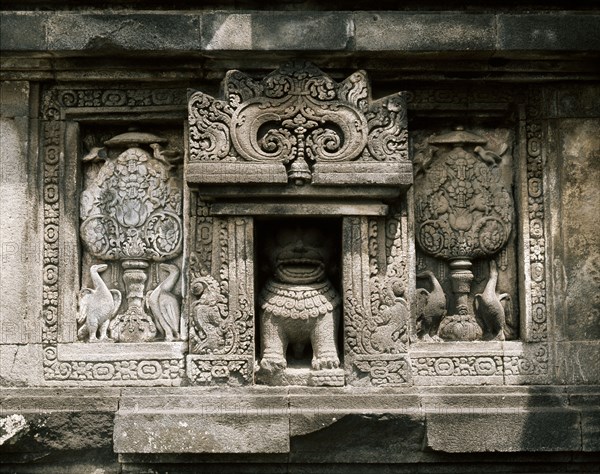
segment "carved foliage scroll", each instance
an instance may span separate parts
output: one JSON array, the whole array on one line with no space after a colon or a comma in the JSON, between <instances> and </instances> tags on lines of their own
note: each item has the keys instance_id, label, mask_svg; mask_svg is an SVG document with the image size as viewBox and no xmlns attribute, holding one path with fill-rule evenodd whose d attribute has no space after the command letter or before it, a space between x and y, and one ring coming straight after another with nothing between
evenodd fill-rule
<instances>
[{"instance_id":1,"label":"carved foliage scroll","mask_svg":"<svg viewBox=\"0 0 600 474\"><path fill-rule=\"evenodd\" d=\"M278 165L287 171L288 179L295 182L306 182L311 180L313 165L353 161L387 162L408 161L405 99L402 92L377 101L371 101L368 81L364 71L357 72L338 84L310 63L289 63L258 82L238 71L229 71L223 83L224 99L219 100L200 92L192 92L189 103L190 162L242 162Z\"/></svg>"},{"instance_id":2,"label":"carved foliage scroll","mask_svg":"<svg viewBox=\"0 0 600 474\"><path fill-rule=\"evenodd\" d=\"M408 222L405 208L392 208L390 215L384 218L346 217L343 225L344 251L344 324L345 364L349 382L353 384L392 385L407 383L409 379L409 365L406 359L410 321L409 299L407 294L408 282Z\"/></svg>"}]
</instances>

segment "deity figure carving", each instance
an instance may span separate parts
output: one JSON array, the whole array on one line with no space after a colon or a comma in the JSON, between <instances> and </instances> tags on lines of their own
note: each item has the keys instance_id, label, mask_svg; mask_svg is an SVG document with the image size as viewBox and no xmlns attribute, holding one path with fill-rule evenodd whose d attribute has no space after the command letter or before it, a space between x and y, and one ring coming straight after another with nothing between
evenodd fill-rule
<instances>
[{"instance_id":1,"label":"deity figure carving","mask_svg":"<svg viewBox=\"0 0 600 474\"><path fill-rule=\"evenodd\" d=\"M512 198L510 192L510 167L503 158L509 146L504 142L495 149L486 149L487 139L458 127L456 130L442 135L429 137L425 144L417 145L415 189L416 215L416 238L420 248L429 256L448 262L454 299L453 314L445 315L446 300L442 288L432 271L422 275L429 278L432 290L418 289L418 335L425 340L431 340L438 336L445 340L478 340L483 338L504 339L504 307L501 302L509 299L508 295L497 296L495 291L498 275L496 264L492 259L505 247L510 237L514 215ZM474 259L489 260L489 281L484 291L473 298L471 292L473 278L472 263ZM473 304L478 308L474 313Z\"/></svg>"},{"instance_id":2,"label":"deity figure carving","mask_svg":"<svg viewBox=\"0 0 600 474\"><path fill-rule=\"evenodd\" d=\"M97 342L110 340L108 333L109 324L118 311L121 304L122 298L121 292L116 289L109 289L99 273L105 271L109 266L105 264L91 265L90 273L94 288L83 288L80 295L79 307L80 311L78 321L80 325L78 335L80 339L88 338L90 342Z\"/></svg>"},{"instance_id":3,"label":"deity figure carving","mask_svg":"<svg viewBox=\"0 0 600 474\"><path fill-rule=\"evenodd\" d=\"M95 259L120 263L122 269L126 303L124 311L110 320L109 327L112 338L119 342L141 342L155 339L158 327L159 337L169 340L179 337L179 302L172 292L180 270L173 264L161 267L170 274L165 280L147 294L146 305L152 312L153 318L144 310L144 297L150 264L171 261L181 253L183 239L181 214L182 210L181 187L172 169L179 153L172 150L165 150L161 145L167 141L153 134L137 132L128 132L114 137L104 142L105 147L95 147L83 158L84 162L97 162L102 163L94 177L88 183L81 195L80 215L81 219L81 239L88 254Z\"/></svg>"},{"instance_id":4,"label":"deity figure carving","mask_svg":"<svg viewBox=\"0 0 600 474\"><path fill-rule=\"evenodd\" d=\"M305 345L311 344L313 353L311 366L314 371L325 369L337 369L340 363L338 355L336 336L340 317L340 297L327 276L326 272L330 253L325 236L318 228L299 228L282 228L275 233L270 250L272 275L266 283L259 297L262 355L260 362L260 369L268 373L282 370L287 367L286 352L290 343L296 356L301 356Z\"/></svg>"}]
</instances>

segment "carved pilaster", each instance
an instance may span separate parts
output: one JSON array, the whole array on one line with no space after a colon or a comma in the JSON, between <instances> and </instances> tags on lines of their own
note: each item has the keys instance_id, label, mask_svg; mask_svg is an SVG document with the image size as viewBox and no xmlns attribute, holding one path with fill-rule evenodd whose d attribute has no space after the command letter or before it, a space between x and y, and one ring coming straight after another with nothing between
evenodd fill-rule
<instances>
[{"instance_id":1,"label":"carved pilaster","mask_svg":"<svg viewBox=\"0 0 600 474\"><path fill-rule=\"evenodd\" d=\"M408 249L407 218L399 209L392 209L390 216L382 218L350 217L344 218L343 229L344 318L345 367L349 384L382 386L408 383L410 375L409 365L406 356L409 339L410 309L407 294L408 275L407 271Z\"/></svg>"},{"instance_id":2,"label":"carved pilaster","mask_svg":"<svg viewBox=\"0 0 600 474\"><path fill-rule=\"evenodd\" d=\"M253 219L244 217L216 218L209 216L209 206L204 202L198 199L194 223L194 248L190 268L190 354L188 358L188 376L193 383L201 385L222 384L252 384L254 365L254 294Z\"/></svg>"}]
</instances>

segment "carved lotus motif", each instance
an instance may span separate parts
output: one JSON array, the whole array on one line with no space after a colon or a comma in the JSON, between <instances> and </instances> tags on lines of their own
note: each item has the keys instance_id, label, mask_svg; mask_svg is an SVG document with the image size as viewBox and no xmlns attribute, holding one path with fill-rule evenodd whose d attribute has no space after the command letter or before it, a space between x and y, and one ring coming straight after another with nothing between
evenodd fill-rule
<instances>
[{"instance_id":1,"label":"carved lotus motif","mask_svg":"<svg viewBox=\"0 0 600 474\"><path fill-rule=\"evenodd\" d=\"M131 258L161 261L171 258L180 252L182 243L181 210L181 192L175 183L167 165L155 159L144 149L137 147L130 147L115 159L108 159L103 165L94 181L83 191L81 201L81 237L89 252L96 257L107 260Z\"/></svg>"}]
</instances>

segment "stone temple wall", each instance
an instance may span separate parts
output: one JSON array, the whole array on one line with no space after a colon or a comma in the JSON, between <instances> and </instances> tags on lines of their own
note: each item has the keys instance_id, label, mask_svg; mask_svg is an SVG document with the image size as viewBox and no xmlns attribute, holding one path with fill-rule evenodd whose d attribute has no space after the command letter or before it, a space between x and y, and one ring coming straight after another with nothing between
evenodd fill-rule
<instances>
[{"instance_id":1,"label":"stone temple wall","mask_svg":"<svg viewBox=\"0 0 600 474\"><path fill-rule=\"evenodd\" d=\"M434 2L326 4L307 1L243 2L44 2L5 2L0 13L0 463L6 472L555 472L597 470L600 433L600 160L600 13L587 3L497 2L471 7Z\"/></svg>"}]
</instances>

